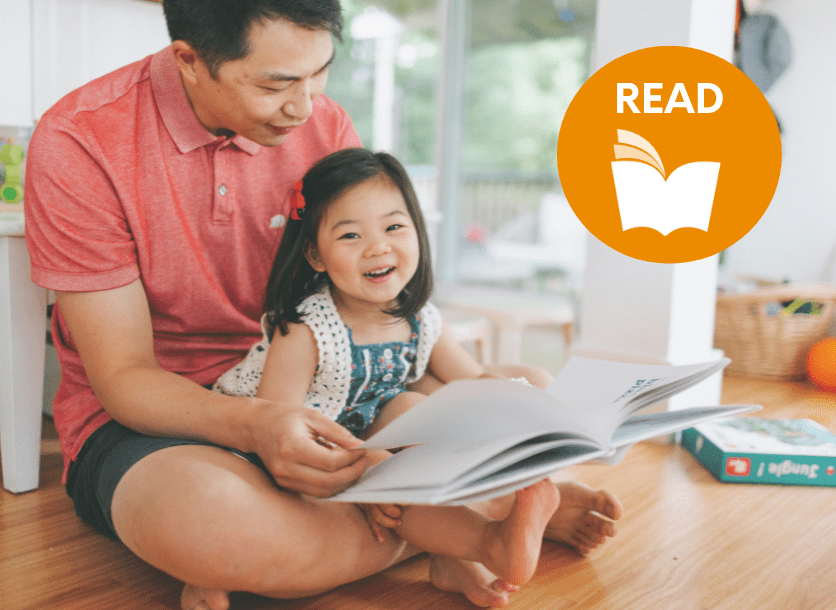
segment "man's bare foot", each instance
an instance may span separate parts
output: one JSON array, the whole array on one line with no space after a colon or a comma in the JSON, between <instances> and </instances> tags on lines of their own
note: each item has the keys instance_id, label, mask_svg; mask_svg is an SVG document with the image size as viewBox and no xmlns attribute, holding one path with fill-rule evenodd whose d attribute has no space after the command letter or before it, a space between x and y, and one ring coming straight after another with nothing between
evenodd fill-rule
<instances>
[{"instance_id":1,"label":"man's bare foot","mask_svg":"<svg viewBox=\"0 0 836 610\"><path fill-rule=\"evenodd\" d=\"M596 490L578 482L564 481L555 484L560 496L560 503L545 530L545 539L565 544L586 555L604 543L608 537L613 537L618 532L613 521L621 518L622 506L618 499L608 491Z\"/></svg>"},{"instance_id":2,"label":"man's bare foot","mask_svg":"<svg viewBox=\"0 0 836 610\"><path fill-rule=\"evenodd\" d=\"M479 563L437 555L432 555L430 565L430 582L437 588L445 592L461 593L472 603L481 607L490 607L501 608L508 604L509 593L518 590L517 586L511 585L493 575L489 570Z\"/></svg>"},{"instance_id":3,"label":"man's bare foot","mask_svg":"<svg viewBox=\"0 0 836 610\"><path fill-rule=\"evenodd\" d=\"M483 545L484 566L508 583L520 585L528 581L533 575L538 563L544 532L558 505L559 495L553 483L547 479L515 493L515 503L505 520L491 522L486 529Z\"/></svg>"},{"instance_id":4,"label":"man's bare foot","mask_svg":"<svg viewBox=\"0 0 836 610\"><path fill-rule=\"evenodd\" d=\"M181 595L181 606L182 610L228 610L230 605L229 600L228 593L224 591L201 588L186 584Z\"/></svg>"}]
</instances>

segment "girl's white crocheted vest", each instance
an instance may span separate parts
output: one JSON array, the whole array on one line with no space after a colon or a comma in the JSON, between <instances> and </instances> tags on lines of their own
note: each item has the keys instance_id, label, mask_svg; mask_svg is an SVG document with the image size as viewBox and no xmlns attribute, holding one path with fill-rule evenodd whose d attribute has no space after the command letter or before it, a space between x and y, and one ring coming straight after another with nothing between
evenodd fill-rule
<instances>
[{"instance_id":1,"label":"girl's white crocheted vest","mask_svg":"<svg viewBox=\"0 0 836 610\"><path fill-rule=\"evenodd\" d=\"M340 317L327 286L323 290L305 299L297 309L302 316L302 321L310 327L316 340L319 354L318 366L307 393L304 405L321 412L335 421L347 403L350 387L351 353L348 329ZM213 387L213 391L232 396L255 396L263 369L269 343L264 316L261 322L264 337L249 352L243 361L222 375ZM419 333L415 366L406 379L406 383L413 383L425 373L433 346L441 334L442 322L439 310L428 302L419 312Z\"/></svg>"}]
</instances>

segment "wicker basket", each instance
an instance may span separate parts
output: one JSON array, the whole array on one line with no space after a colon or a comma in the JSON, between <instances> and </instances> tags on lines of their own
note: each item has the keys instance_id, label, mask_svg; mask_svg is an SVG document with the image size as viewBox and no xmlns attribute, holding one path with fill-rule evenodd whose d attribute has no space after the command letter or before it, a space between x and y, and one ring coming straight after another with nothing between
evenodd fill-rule
<instances>
[{"instance_id":1,"label":"wicker basket","mask_svg":"<svg viewBox=\"0 0 836 610\"><path fill-rule=\"evenodd\" d=\"M728 375L778 380L804 380L806 373L806 357L813 344L827 335L836 310L836 287L825 284L808 285L783 285L744 294L720 295L717 301L715 332L715 346L723 350L731 362L725 371ZM782 307L788 300L799 304L809 302L821 304L820 313L787 313L794 306Z\"/></svg>"}]
</instances>

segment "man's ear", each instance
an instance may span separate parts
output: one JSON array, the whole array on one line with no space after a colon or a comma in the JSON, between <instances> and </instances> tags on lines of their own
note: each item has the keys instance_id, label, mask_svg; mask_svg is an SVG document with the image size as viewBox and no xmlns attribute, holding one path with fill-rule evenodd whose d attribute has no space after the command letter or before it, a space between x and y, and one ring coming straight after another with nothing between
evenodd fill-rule
<instances>
[{"instance_id":1,"label":"man's ear","mask_svg":"<svg viewBox=\"0 0 836 610\"><path fill-rule=\"evenodd\" d=\"M194 85L197 81L197 73L201 70L207 71L206 66L192 46L187 42L183 40L175 40L171 45L175 60L179 71L184 79Z\"/></svg>"},{"instance_id":2,"label":"man's ear","mask_svg":"<svg viewBox=\"0 0 836 610\"><path fill-rule=\"evenodd\" d=\"M309 241L305 243L304 250L304 256L314 270L321 273L327 271L322 261L316 245Z\"/></svg>"}]
</instances>

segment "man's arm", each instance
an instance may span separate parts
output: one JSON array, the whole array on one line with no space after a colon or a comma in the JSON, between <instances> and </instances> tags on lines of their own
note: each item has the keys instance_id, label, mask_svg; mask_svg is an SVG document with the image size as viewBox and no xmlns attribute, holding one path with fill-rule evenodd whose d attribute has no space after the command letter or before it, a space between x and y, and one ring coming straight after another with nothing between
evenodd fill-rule
<instances>
[{"instance_id":1,"label":"man's arm","mask_svg":"<svg viewBox=\"0 0 836 610\"><path fill-rule=\"evenodd\" d=\"M329 495L353 482L367 466L363 451L347 451L360 443L349 432L320 413L299 405L288 405L257 398L233 398L209 391L180 375L167 371L160 366L154 354L151 318L146 295L140 279L120 288L96 292L58 292L58 304L70 331L93 389L108 414L123 425L149 435L196 438L258 454L281 485L311 495L322 496ZM328 449L315 442L319 436L337 445L338 449Z\"/></svg>"}]
</instances>

